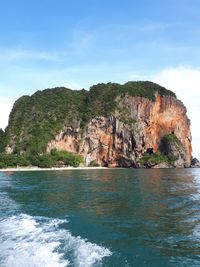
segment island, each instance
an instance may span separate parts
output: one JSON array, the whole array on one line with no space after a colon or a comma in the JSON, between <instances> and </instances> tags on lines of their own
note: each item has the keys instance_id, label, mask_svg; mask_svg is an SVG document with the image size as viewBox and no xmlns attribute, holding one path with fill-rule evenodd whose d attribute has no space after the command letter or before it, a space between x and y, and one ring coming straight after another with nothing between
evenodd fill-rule
<instances>
[{"instance_id":1,"label":"island","mask_svg":"<svg viewBox=\"0 0 200 267\"><path fill-rule=\"evenodd\" d=\"M74 166L101 167L152 168L177 168L190 167L192 162L192 149L191 142L190 121L187 116L186 108L173 92L159 85L149 81L136 81L123 84L113 83L101 83L94 85L88 90L72 90L68 88L60 87L38 91L31 96L23 96L16 101L10 114L9 123L5 131L0 130L0 168L23 166L37 166L43 168Z\"/></svg>"}]
</instances>

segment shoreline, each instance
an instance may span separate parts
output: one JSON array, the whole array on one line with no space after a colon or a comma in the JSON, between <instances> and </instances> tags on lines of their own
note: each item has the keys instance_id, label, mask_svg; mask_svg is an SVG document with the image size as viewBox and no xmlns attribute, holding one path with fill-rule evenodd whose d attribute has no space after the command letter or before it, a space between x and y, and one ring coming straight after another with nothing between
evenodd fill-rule
<instances>
[{"instance_id":1,"label":"shoreline","mask_svg":"<svg viewBox=\"0 0 200 267\"><path fill-rule=\"evenodd\" d=\"M103 167L57 167L47 168L31 167L19 167L15 168L6 168L0 169L0 172L12 172L29 171L55 171L72 170L88 170L105 169L111 169L113 168Z\"/></svg>"},{"instance_id":2,"label":"shoreline","mask_svg":"<svg viewBox=\"0 0 200 267\"><path fill-rule=\"evenodd\" d=\"M35 171L57 171L74 170L98 170L123 169L128 169L130 168L116 167L88 167L84 166L80 167L71 167L73 166L65 167L56 167L46 168L42 168L35 166L27 167L22 167L6 168L0 169L0 173L2 172L7 173L18 172ZM150 170L156 169L186 169L183 167L184 168L131 168L134 169L152 169ZM193 169L200 168L200 167L188 167L187 169Z\"/></svg>"}]
</instances>

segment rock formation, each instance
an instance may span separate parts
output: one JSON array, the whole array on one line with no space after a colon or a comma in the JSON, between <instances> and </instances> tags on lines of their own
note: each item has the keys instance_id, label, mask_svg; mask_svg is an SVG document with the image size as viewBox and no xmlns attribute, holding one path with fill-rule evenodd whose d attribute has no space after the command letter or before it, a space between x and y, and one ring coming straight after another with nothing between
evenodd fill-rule
<instances>
[{"instance_id":1,"label":"rock formation","mask_svg":"<svg viewBox=\"0 0 200 267\"><path fill-rule=\"evenodd\" d=\"M200 168L200 162L197 158L193 158L191 162L191 167L194 168Z\"/></svg>"},{"instance_id":2,"label":"rock formation","mask_svg":"<svg viewBox=\"0 0 200 267\"><path fill-rule=\"evenodd\" d=\"M9 125L5 133L8 141L5 146L7 153L20 153L20 154L37 152L40 153L49 153L53 149L69 151L83 155L87 166L94 161L101 166L142 167L170 166L177 167L189 167L191 164L191 155L192 151L191 144L190 122L187 116L185 107L181 101L177 99L174 93L160 86L150 82L129 82L124 85L112 84L102 84L94 86L90 91L73 91L69 89L49 89L42 92L38 92L31 97L26 96L16 102L10 117ZM145 154L150 157L149 163L146 165L143 159ZM167 163L162 162L166 157ZM153 158L156 154L157 160ZM163 155L160 160L159 155Z\"/></svg>"},{"instance_id":3,"label":"rock formation","mask_svg":"<svg viewBox=\"0 0 200 267\"><path fill-rule=\"evenodd\" d=\"M145 98L128 96L122 97L118 100L118 110L114 112L112 116L108 117L98 117L94 118L88 123L84 133L79 134L80 128L71 126L64 127L60 133L52 140L47 144L47 152L54 148L61 150L65 150L81 154L84 156L87 165L92 161L97 161L102 166L114 166L136 167L141 159L143 154L147 151L157 152L161 144L164 137L169 134L175 135L181 143L169 143L165 151L162 147L163 152L170 156L174 156L176 159L174 165L176 167L190 166L191 162L191 144L190 123L186 115L186 109L180 101L171 96L161 96L157 93L155 102Z\"/></svg>"}]
</instances>

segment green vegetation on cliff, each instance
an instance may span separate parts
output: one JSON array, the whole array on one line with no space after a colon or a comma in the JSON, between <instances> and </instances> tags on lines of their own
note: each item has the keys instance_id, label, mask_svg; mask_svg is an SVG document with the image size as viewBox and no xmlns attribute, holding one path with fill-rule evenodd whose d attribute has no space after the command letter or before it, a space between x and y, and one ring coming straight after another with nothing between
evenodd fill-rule
<instances>
[{"instance_id":1,"label":"green vegetation on cliff","mask_svg":"<svg viewBox=\"0 0 200 267\"><path fill-rule=\"evenodd\" d=\"M147 153L144 153L142 158L140 162L142 165L148 168L150 168L161 163L165 163L170 166L174 162L175 158L169 157L163 153L158 150L157 152L151 154Z\"/></svg>"},{"instance_id":2,"label":"green vegetation on cliff","mask_svg":"<svg viewBox=\"0 0 200 267\"><path fill-rule=\"evenodd\" d=\"M176 160L178 160L179 156L182 158L184 157L183 150L183 146L182 144L175 134L171 133L166 135L160 140L160 146L158 151L154 153L144 153L140 163L145 166L147 167L151 167L161 163L165 163L169 165L173 166Z\"/></svg>"},{"instance_id":3,"label":"green vegetation on cliff","mask_svg":"<svg viewBox=\"0 0 200 267\"><path fill-rule=\"evenodd\" d=\"M0 156L0 169L9 167L10 168L19 166L23 166L23 167L32 165L33 166L37 166L41 168L50 168L54 166L58 167L61 166L70 166L77 167L84 162L83 156L72 153L64 151L62 151L52 150L50 154L37 155L25 156L14 154L9 154L1 153Z\"/></svg>"},{"instance_id":4,"label":"green vegetation on cliff","mask_svg":"<svg viewBox=\"0 0 200 267\"><path fill-rule=\"evenodd\" d=\"M5 134L6 136L6 143L15 144L14 153L18 154L21 150L26 154L37 154L45 151L47 142L52 139L59 130L66 124L72 124L80 120L80 115L84 113L85 99L85 91L74 91L64 88L56 88L52 90L48 89L43 91L39 91L30 97L25 96L17 100L10 115L9 121L9 125L6 130Z\"/></svg>"},{"instance_id":5,"label":"green vegetation on cliff","mask_svg":"<svg viewBox=\"0 0 200 267\"><path fill-rule=\"evenodd\" d=\"M34 155L38 155L46 152L47 143L54 138L56 134L60 132L65 125L70 126L79 126L83 132L84 128L89 120L96 116L109 116L117 107L117 97L121 95L123 96L127 94L132 96L145 97L152 101L155 101L155 93L157 92L161 95L167 95L176 97L174 93L152 82L129 82L122 85L116 83L98 84L91 87L90 91L82 90L72 90L63 87L51 89L47 89L43 91L39 91L31 96L24 96L17 100L15 103L9 118L9 126L7 127L3 138L0 137L0 147L10 147L14 154Z\"/></svg>"},{"instance_id":6,"label":"green vegetation on cliff","mask_svg":"<svg viewBox=\"0 0 200 267\"><path fill-rule=\"evenodd\" d=\"M89 103L93 104L92 115L97 116L102 115L107 116L116 109L117 105L116 99L119 95L124 96L127 94L131 96L147 98L152 101L155 101L155 96L156 92L162 96L167 95L175 97L177 96L171 91L159 85L152 82L146 81L142 82L141 80L137 82L128 82L122 85L115 83L109 83L105 84L103 83L95 85L90 88L89 95Z\"/></svg>"},{"instance_id":7,"label":"green vegetation on cliff","mask_svg":"<svg viewBox=\"0 0 200 267\"><path fill-rule=\"evenodd\" d=\"M177 137L176 135L171 133L172 134L168 134L166 135L162 138L161 147L163 150L164 151L166 150L169 145L173 145L180 146L182 145L180 141Z\"/></svg>"}]
</instances>

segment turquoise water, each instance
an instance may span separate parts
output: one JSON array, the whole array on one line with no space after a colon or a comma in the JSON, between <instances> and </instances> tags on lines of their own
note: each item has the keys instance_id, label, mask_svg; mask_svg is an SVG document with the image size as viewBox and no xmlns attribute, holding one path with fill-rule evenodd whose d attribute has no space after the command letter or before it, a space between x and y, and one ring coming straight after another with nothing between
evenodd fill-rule
<instances>
[{"instance_id":1,"label":"turquoise water","mask_svg":"<svg viewBox=\"0 0 200 267\"><path fill-rule=\"evenodd\" d=\"M0 266L13 267L47 267L67 266L74 267L90 267L94 266L119 267L146 266L150 267L187 266L200 266L200 169L160 170L115 169L113 170L85 170L63 171L21 172L10 175L0 172Z\"/></svg>"}]
</instances>

